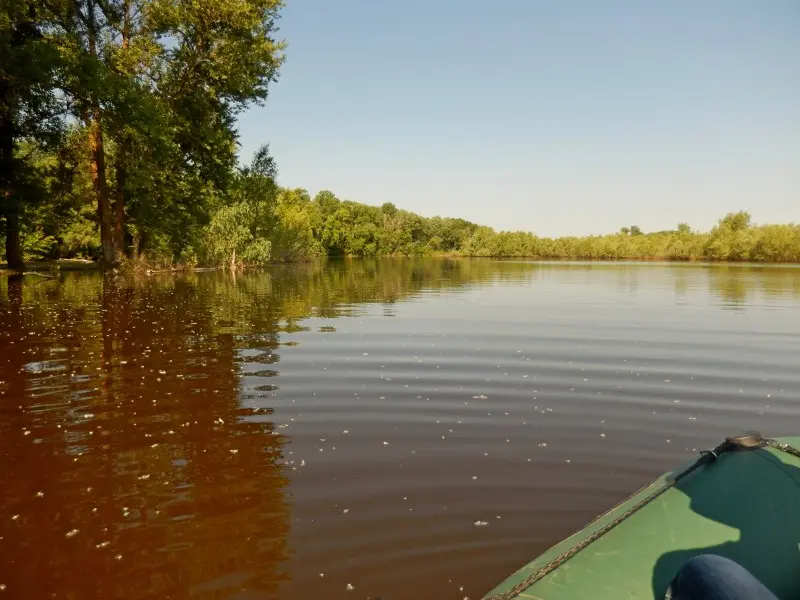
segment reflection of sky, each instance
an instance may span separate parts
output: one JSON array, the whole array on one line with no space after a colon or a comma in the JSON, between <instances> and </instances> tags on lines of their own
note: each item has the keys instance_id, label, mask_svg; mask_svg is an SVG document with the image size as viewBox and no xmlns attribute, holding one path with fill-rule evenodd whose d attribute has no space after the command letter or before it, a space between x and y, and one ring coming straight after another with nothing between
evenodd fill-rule
<instances>
[{"instance_id":1,"label":"reflection of sky","mask_svg":"<svg viewBox=\"0 0 800 600\"><path fill-rule=\"evenodd\" d=\"M492 312L483 319L493 321L517 318L509 309L554 310L582 307L587 312L571 315L576 319L604 320L618 315L626 320L651 319L657 322L669 315L671 319L693 321L697 311L703 311L711 319L726 319L713 308L737 307L756 313L764 309L800 306L800 269L777 267L754 269L750 267L632 264L628 265L596 264L562 266L556 263L533 263L529 272L519 274L515 277L477 282L451 293L443 293L444 303L429 302L440 293L435 291L424 296L427 305L411 313L427 317L452 315L454 311L467 310L466 305L490 306ZM766 317L765 326L775 321ZM413 311L413 306L402 310Z\"/></svg>"},{"instance_id":2,"label":"reflection of sky","mask_svg":"<svg viewBox=\"0 0 800 600\"><path fill-rule=\"evenodd\" d=\"M471 566L511 554L488 551L473 524L487 520L494 545L518 540L519 562L530 557L530 540L519 541L520 531L544 532L540 541L553 541L583 522L538 517L531 505L554 511L568 503L576 520L590 517L707 441L754 423L777 436L797 420L800 269L719 266L427 260L334 262L243 273L233 281L226 273L108 282L86 273L24 290L22 306L0 295L0 341L20 351L0 353L0 487L0 514L20 515L14 522L0 518L0 563L33 565L6 582L40 596L72 590L87 597L122 595L148 597L213 597L244 587L254 594L274 590L288 571L294 580L279 589L287 598L338 597L352 581L358 591L386 595L387 581L427 570L430 585L447 580L438 569L446 564L465 579L485 572Z\"/></svg>"}]
</instances>

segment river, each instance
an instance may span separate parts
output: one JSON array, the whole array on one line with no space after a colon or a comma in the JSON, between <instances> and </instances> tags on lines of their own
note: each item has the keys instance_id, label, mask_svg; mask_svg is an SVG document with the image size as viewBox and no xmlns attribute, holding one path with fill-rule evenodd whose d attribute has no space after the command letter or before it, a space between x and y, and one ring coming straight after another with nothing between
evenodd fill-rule
<instances>
[{"instance_id":1,"label":"river","mask_svg":"<svg viewBox=\"0 0 800 600\"><path fill-rule=\"evenodd\" d=\"M54 279L0 280L0 598L255 600L265 598L301 599L476 600L513 570L650 480L731 434L752 428L771 436L800 433L800 267L647 263L566 263L480 260L394 260L285 266L237 274L212 272L104 280L98 273L61 273Z\"/></svg>"}]
</instances>

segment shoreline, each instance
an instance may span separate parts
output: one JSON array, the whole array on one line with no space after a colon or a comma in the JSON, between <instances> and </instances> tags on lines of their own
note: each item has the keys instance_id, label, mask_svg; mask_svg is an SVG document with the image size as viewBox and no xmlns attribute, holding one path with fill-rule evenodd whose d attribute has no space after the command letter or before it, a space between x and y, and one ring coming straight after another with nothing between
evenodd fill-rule
<instances>
[{"instance_id":1,"label":"shoreline","mask_svg":"<svg viewBox=\"0 0 800 600\"><path fill-rule=\"evenodd\" d=\"M530 261L549 263L565 263L574 262L604 264L633 263L673 263L677 264L749 266L799 266L800 262L792 261L721 261L705 258L677 259L668 257L608 258L564 257L520 256L473 256L456 253L435 253L414 256L400 255L370 256L346 255L322 257L317 260L372 260L401 259L405 260L444 259ZM0 262L0 275L4 276L32 274L44 277L53 277L45 274L62 271L77 272L104 272L98 261L67 259L58 259L51 261L37 261L26 264L23 270L9 269L6 264ZM263 265L244 265L232 270L228 267L191 267L183 265L156 269L150 268L116 269L115 273L121 275L142 275L147 276L171 273L245 271L285 265L297 265L314 261L276 261Z\"/></svg>"}]
</instances>

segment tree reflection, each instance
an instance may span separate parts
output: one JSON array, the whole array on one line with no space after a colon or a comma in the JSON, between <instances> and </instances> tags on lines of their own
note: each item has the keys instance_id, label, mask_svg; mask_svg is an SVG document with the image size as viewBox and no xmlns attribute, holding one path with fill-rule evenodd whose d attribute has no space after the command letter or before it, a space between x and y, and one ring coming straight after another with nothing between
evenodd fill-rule
<instances>
[{"instance_id":1,"label":"tree reflection","mask_svg":"<svg viewBox=\"0 0 800 600\"><path fill-rule=\"evenodd\" d=\"M743 308L746 304L755 300L759 301L785 297L791 297L800 298L800 270L792 267L779 268L767 266L735 265L707 266L709 286L715 300L725 308L738 309Z\"/></svg>"},{"instance_id":2,"label":"tree reflection","mask_svg":"<svg viewBox=\"0 0 800 600\"><path fill-rule=\"evenodd\" d=\"M363 314L366 305L379 303L384 315L393 315L400 302L427 292L503 282L550 281L585 284L588 271L630 295L649 288L647 277L659 277L657 285L683 298L696 289L727 306L740 306L756 295L767 297L800 294L800 270L689 266L666 269L655 265L463 260L347 260L286 266L239 274L217 272L130 279L105 278L96 274L64 274L47 282L22 278L0 280L0 455L5 467L0 470L0 580L12 597L137 598L226 598L238 593L277 597L283 579L290 519L283 435L279 435L269 408L269 393L280 385L280 355L285 333L303 330L309 317L342 317ZM246 389L240 378L247 374L264 382Z\"/></svg>"},{"instance_id":3,"label":"tree reflection","mask_svg":"<svg viewBox=\"0 0 800 600\"><path fill-rule=\"evenodd\" d=\"M238 333L217 331L211 299L202 296L202 288L177 279L123 282L83 277L80 290L73 288L71 278L34 290L11 288L0 325L9 341L20 346L15 362L3 363L4 408L10 403L21 408L12 414L4 412L0 454L10 459L2 474L4 497L0 504L0 560L4 566L4 585L18 597L102 597L147 598L180 597L216 598L247 589L274 596L282 577L280 564L286 558L289 517L281 460L284 441L267 418L241 409L236 351ZM66 350L50 372L26 368L61 348ZM50 391L46 410L41 408L45 381Z\"/></svg>"}]
</instances>

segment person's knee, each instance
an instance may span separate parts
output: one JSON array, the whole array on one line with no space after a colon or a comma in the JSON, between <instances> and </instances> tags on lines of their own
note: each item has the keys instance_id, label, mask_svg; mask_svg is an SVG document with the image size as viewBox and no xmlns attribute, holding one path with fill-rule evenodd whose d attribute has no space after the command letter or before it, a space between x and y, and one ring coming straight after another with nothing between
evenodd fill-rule
<instances>
[{"instance_id":1,"label":"person's knee","mask_svg":"<svg viewBox=\"0 0 800 600\"><path fill-rule=\"evenodd\" d=\"M735 570L739 566L734 562L716 555L705 554L693 557L685 562L678 572L672 585L674 597L681 598L695 598L713 594L718 588L720 582L725 580L726 575L731 569Z\"/></svg>"},{"instance_id":2,"label":"person's knee","mask_svg":"<svg viewBox=\"0 0 800 600\"><path fill-rule=\"evenodd\" d=\"M725 576L725 574L737 573L746 570L734 561L718 555L708 554L701 554L693 557L686 562L681 569L680 573L686 576L693 577L716 578Z\"/></svg>"},{"instance_id":3,"label":"person's knee","mask_svg":"<svg viewBox=\"0 0 800 600\"><path fill-rule=\"evenodd\" d=\"M679 600L776 600L774 595L745 568L734 561L718 555L705 554L695 556L684 563L672 583L668 597Z\"/></svg>"}]
</instances>

